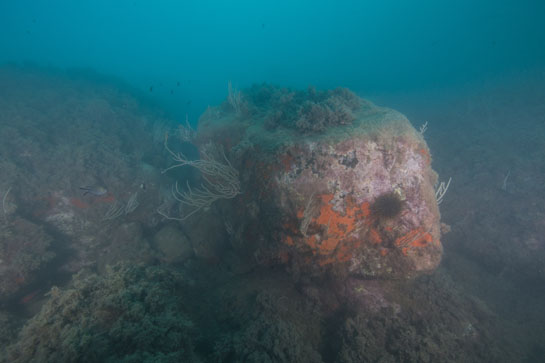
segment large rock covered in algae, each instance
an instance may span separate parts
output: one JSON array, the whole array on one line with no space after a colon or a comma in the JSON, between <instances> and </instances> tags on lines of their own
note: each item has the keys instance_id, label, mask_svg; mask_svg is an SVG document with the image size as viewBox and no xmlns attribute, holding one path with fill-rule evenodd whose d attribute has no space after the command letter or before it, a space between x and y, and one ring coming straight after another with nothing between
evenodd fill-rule
<instances>
[{"instance_id":1,"label":"large rock covered in algae","mask_svg":"<svg viewBox=\"0 0 545 363\"><path fill-rule=\"evenodd\" d=\"M200 118L195 143L202 148L211 143L222 146L232 166L238 170L242 193L234 198L216 203L215 207L223 219L231 239L239 252L262 264L284 264L296 275L319 276L329 272L337 276L351 276L390 278L411 277L419 273L433 270L439 264L442 253L440 238L440 217L434 190L438 175L430 168L431 158L425 141L402 114L390 109L376 106L341 88L323 92L310 88L306 91L295 91L264 85L254 87L243 93L231 92L229 99L218 107L209 108ZM212 213L201 217L212 218Z\"/></svg>"}]
</instances>

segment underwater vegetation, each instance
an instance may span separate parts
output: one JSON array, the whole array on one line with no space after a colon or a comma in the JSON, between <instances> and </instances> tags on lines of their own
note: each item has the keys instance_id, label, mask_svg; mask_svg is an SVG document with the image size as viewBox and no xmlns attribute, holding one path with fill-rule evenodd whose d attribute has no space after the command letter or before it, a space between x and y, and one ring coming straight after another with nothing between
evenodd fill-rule
<instances>
[{"instance_id":1,"label":"underwater vegetation","mask_svg":"<svg viewBox=\"0 0 545 363\"><path fill-rule=\"evenodd\" d=\"M305 91L294 90L266 84L256 85L244 92L242 106L252 114L258 114L265 119L265 128L272 129L281 126L297 129L300 133L322 132L331 127L350 124L355 118L354 112L360 108L363 101L348 89L339 87L333 90L321 91L311 86ZM233 104L233 98L228 104Z\"/></svg>"},{"instance_id":2,"label":"underwater vegetation","mask_svg":"<svg viewBox=\"0 0 545 363\"><path fill-rule=\"evenodd\" d=\"M56 255L52 247L53 237L46 232L43 227L22 218L10 218L9 222L0 222L0 275L2 278L0 285L0 302L5 302L25 291L25 288L35 283L38 279L38 275L53 262Z\"/></svg>"},{"instance_id":3,"label":"underwater vegetation","mask_svg":"<svg viewBox=\"0 0 545 363\"><path fill-rule=\"evenodd\" d=\"M545 225L530 216L542 216L541 203L527 203L526 194L540 200L540 189L536 186L527 194L525 180L513 173L503 189L501 172L495 204L506 200L518 213L513 217L507 208L496 208L506 221L519 221L524 227L511 245L500 237L510 231L483 209L492 199L494 189L475 190L490 183L491 161L506 161L454 128L449 131L465 142L462 159L448 159L458 171L439 214L435 171L428 145L437 147L439 133L432 122L426 140L401 113L372 104L345 89L301 91L261 84L241 91L228 87L226 101L203 112L197 127L174 122L118 82L89 75L7 67L0 68L0 85L14 92L0 92L0 201L0 362L52 361L259 362L444 362L510 362L539 357L542 330L539 295L510 294L522 276L531 276L537 287L543 281L539 263L542 251L539 236ZM452 223L452 232L447 234L442 218ZM529 142L539 146L539 132ZM530 175L539 181L536 167ZM480 200L477 207L467 195ZM517 326L528 316L534 319Z\"/></svg>"},{"instance_id":4,"label":"underwater vegetation","mask_svg":"<svg viewBox=\"0 0 545 363\"><path fill-rule=\"evenodd\" d=\"M41 361L46 362L95 362L192 361L193 353L192 341L195 334L192 323L186 312L184 301L188 299L186 293L191 282L175 271L158 267L149 267L130 265L117 265L110 268L101 276L81 272L74 277L69 289L52 288L48 294L48 299L39 313L28 322L21 332L17 343L8 349L6 361L13 362Z\"/></svg>"}]
</instances>

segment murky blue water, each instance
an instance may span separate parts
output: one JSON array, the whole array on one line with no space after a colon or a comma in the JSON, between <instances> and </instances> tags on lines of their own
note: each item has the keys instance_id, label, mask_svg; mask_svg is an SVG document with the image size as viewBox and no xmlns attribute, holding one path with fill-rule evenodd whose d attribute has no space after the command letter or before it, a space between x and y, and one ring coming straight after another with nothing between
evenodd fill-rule
<instances>
[{"instance_id":1,"label":"murky blue water","mask_svg":"<svg viewBox=\"0 0 545 363\"><path fill-rule=\"evenodd\" d=\"M136 0L79 2L67 1L3 1L0 5L0 62L32 62L59 67L88 67L103 73L116 75L143 90L153 89L153 96L179 118L189 113L194 121L208 104L217 104L224 97L228 79L240 89L255 83L267 82L301 88L311 85L324 89L342 85L365 95L381 92L405 92L481 80L545 65L545 32L542 25L545 5L537 0L468 1L339 1L161 1L152 3Z\"/></svg>"},{"instance_id":2,"label":"murky blue water","mask_svg":"<svg viewBox=\"0 0 545 363\"><path fill-rule=\"evenodd\" d=\"M153 362L394 362L543 362L545 350L545 2L536 0L430 1L181 1L107 0L84 1L0 0L0 362L146 361ZM332 273L330 280L299 270L288 254L271 256L240 243L256 240L265 227L261 221L278 211L262 210L231 179L231 199L244 201L232 213L248 216L249 222L229 218L227 204L197 205L194 211L213 217L176 220L185 185L197 188L219 182L217 174L204 180L197 170L171 166L185 158L203 157L203 136L193 130L208 106L217 106L201 122L233 112L245 114L227 100L229 83L235 91L266 83L305 91L293 97L313 101L327 94L316 92L345 86L361 97L402 112L422 135L431 153L431 166L441 181L453 180L440 205L443 257L436 271L411 280L377 280ZM253 116L271 115L268 131L274 132L304 112L284 89L255 86L252 100L270 97L286 115L256 108ZM309 219L304 229L287 224L271 232L274 237L292 228L295 237L323 231ZM248 170L260 170L260 162L251 158L237 161L241 176ZM240 141L235 128L220 135L226 149ZM220 169L238 176L220 157ZM292 155L281 162L289 171ZM264 173L256 176L256 183L271 175ZM347 110L336 103L331 112ZM233 162L236 152L226 150Z\"/></svg>"}]
</instances>

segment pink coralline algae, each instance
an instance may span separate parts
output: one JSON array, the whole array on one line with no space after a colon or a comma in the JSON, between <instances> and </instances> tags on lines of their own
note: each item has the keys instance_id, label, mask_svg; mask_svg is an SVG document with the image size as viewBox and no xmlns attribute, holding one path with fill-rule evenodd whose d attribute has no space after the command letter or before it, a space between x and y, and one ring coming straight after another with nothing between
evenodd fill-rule
<instances>
[{"instance_id":1,"label":"pink coralline algae","mask_svg":"<svg viewBox=\"0 0 545 363\"><path fill-rule=\"evenodd\" d=\"M300 93L268 87L264 90L255 87L242 95L243 105L237 113L226 103L204 113L199 122L196 143L201 146L208 143L221 144L233 166L239 171L242 194L231 200L223 201L215 206L233 231L231 239L241 255L253 256L261 264L284 264L292 273L315 275L330 273L339 276L356 276L382 278L410 277L435 269L441 260L440 217L434 191L437 175L431 168L431 156L425 141L402 114L390 109L379 107L359 98L347 90L321 93L314 90ZM328 112L343 112L337 124L332 117L318 119L320 126L301 128L300 117L310 99ZM312 123L318 108L305 114L305 122ZM278 94L291 95L288 102ZM394 211L385 211L389 202ZM271 119L274 115L275 124L271 128ZM211 213L201 218L214 218Z\"/></svg>"}]
</instances>

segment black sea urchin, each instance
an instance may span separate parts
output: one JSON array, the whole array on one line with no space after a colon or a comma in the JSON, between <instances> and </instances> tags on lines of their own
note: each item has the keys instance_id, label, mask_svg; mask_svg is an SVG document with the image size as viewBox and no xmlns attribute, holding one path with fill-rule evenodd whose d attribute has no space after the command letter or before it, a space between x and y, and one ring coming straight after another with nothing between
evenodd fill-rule
<instances>
[{"instance_id":1,"label":"black sea urchin","mask_svg":"<svg viewBox=\"0 0 545 363\"><path fill-rule=\"evenodd\" d=\"M392 219L398 217L401 213L404 206L404 202L399 195L393 192L389 192L381 195L376 198L373 202L370 207L371 214L376 218Z\"/></svg>"}]
</instances>

